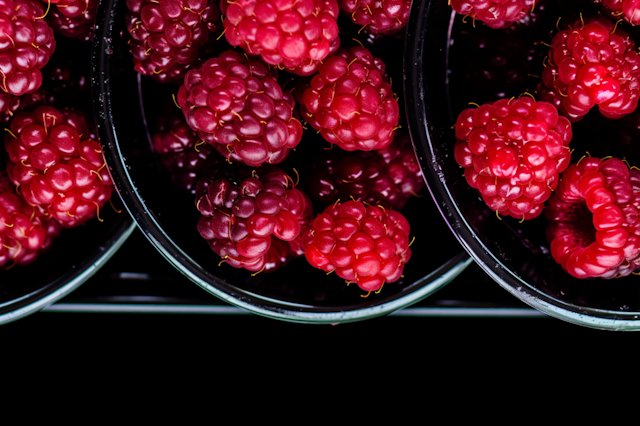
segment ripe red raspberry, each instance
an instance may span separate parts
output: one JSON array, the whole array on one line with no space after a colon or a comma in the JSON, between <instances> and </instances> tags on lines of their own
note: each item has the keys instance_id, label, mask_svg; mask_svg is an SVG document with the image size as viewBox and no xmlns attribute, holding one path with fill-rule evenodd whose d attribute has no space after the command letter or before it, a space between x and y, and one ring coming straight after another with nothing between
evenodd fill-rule
<instances>
[{"instance_id":1,"label":"ripe red raspberry","mask_svg":"<svg viewBox=\"0 0 640 426\"><path fill-rule=\"evenodd\" d=\"M302 240L306 258L312 266L328 272L335 271L337 275L349 282L356 282L364 291L375 291L380 289L384 283L397 281L401 276L405 265L411 257L409 242L410 225L402 214L376 206L365 206L362 202L348 201L330 206L314 220L313 225L304 232Z\"/></svg>"},{"instance_id":2,"label":"ripe red raspberry","mask_svg":"<svg viewBox=\"0 0 640 426\"><path fill-rule=\"evenodd\" d=\"M67 228L81 225L98 214L99 209L108 201L113 190L113 183L106 167L100 144L90 138L90 133L87 123L82 116L67 110L60 111L48 106L42 106L31 112L22 112L13 118L10 125L10 130L5 137L5 147L10 160L7 166L7 173L14 184L18 186L22 195L29 204L40 207Z\"/></svg>"},{"instance_id":3,"label":"ripe red raspberry","mask_svg":"<svg viewBox=\"0 0 640 426\"><path fill-rule=\"evenodd\" d=\"M313 163L308 184L308 193L313 197L326 203L331 204L338 200L345 200L354 199L370 205L379 205L396 210L401 210L410 198L420 193L425 187L422 173L408 136L400 133L391 145L383 149L369 152L359 151L351 153L345 153L341 150L331 150L326 152L325 157Z\"/></svg>"},{"instance_id":4,"label":"ripe red raspberry","mask_svg":"<svg viewBox=\"0 0 640 426\"><path fill-rule=\"evenodd\" d=\"M177 100L190 127L198 132L198 136L212 145L224 156L230 160L242 162L254 168L264 163L275 164L282 162L289 155L289 150L297 146L302 136L302 124L293 114L295 102L289 90L284 90L277 82L277 71L257 58L248 58L243 54L229 49L216 58L209 59L200 68L189 71L178 93Z\"/></svg>"},{"instance_id":5,"label":"ripe red raspberry","mask_svg":"<svg viewBox=\"0 0 640 426\"><path fill-rule=\"evenodd\" d=\"M571 164L563 174L556 191L549 201L544 215L550 222L547 231L547 238L550 243L551 254L555 261L561 265L565 271L577 278L601 277L607 279L628 275L640 267L640 171L636 169L630 170L624 162L615 158L604 160L590 157L581 159L577 164Z\"/></svg>"},{"instance_id":6,"label":"ripe red raspberry","mask_svg":"<svg viewBox=\"0 0 640 426\"><path fill-rule=\"evenodd\" d=\"M517 21L525 17L535 6L537 0L451 0L450 3L453 10L459 14L469 16L477 20L484 22L488 27L496 29L501 28L505 28Z\"/></svg>"},{"instance_id":7,"label":"ripe red raspberry","mask_svg":"<svg viewBox=\"0 0 640 426\"><path fill-rule=\"evenodd\" d=\"M295 247L299 246L299 241L301 228L310 221L310 201L298 189L294 188L291 178L281 170L274 167L258 171L255 177L247 178L237 185L226 179L213 180L208 178L199 181L196 190L196 206L201 214L197 227L200 234L208 243L212 250L230 265L236 268L244 268L250 271L271 271L286 263L282 258L286 245L272 243L275 238L291 243L289 256L293 255ZM269 254L272 245L275 251Z\"/></svg>"},{"instance_id":8,"label":"ripe red raspberry","mask_svg":"<svg viewBox=\"0 0 640 426\"><path fill-rule=\"evenodd\" d=\"M132 37L129 46L134 58L134 69L142 75L150 76L159 82L180 82L188 70L198 65L199 48L205 48L210 39L210 34L219 30L222 26L218 0L127 0L128 11L126 16L127 28Z\"/></svg>"},{"instance_id":9,"label":"ripe red raspberry","mask_svg":"<svg viewBox=\"0 0 640 426\"><path fill-rule=\"evenodd\" d=\"M28 264L36 260L39 255L49 249L53 241L60 233L62 228L56 221L46 215L37 207L29 205L24 199L15 192L15 187L4 174L0 174L0 267L11 267L16 264L21 265Z\"/></svg>"},{"instance_id":10,"label":"ripe red raspberry","mask_svg":"<svg viewBox=\"0 0 640 426\"><path fill-rule=\"evenodd\" d=\"M538 84L538 92L541 100L553 103L563 115L567 116L572 122L579 121L596 104L604 117L615 119L620 118L636 109L640 93L640 55L636 50L634 40L610 20L599 15L584 24L580 19L569 29L558 32L553 38L548 63L542 74L542 82Z\"/></svg>"},{"instance_id":11,"label":"ripe red raspberry","mask_svg":"<svg viewBox=\"0 0 640 426\"><path fill-rule=\"evenodd\" d=\"M640 24L640 0L591 0L595 4L599 4L605 13L612 18L617 19L621 18L633 25L637 25Z\"/></svg>"},{"instance_id":12,"label":"ripe red raspberry","mask_svg":"<svg viewBox=\"0 0 640 426\"><path fill-rule=\"evenodd\" d=\"M48 61L55 49L55 41L53 31L43 18L45 13L40 2L35 0L0 0L0 89L15 96L31 93L38 89L42 83L42 76L40 70Z\"/></svg>"},{"instance_id":13,"label":"ripe red raspberry","mask_svg":"<svg viewBox=\"0 0 640 426\"><path fill-rule=\"evenodd\" d=\"M337 50L340 43L337 21L339 8L336 0L240 0L234 1L222 0L220 6L224 17L225 37L232 46L241 47L250 55L259 55L268 64L284 68L289 72L299 75L310 75L315 73L324 59Z\"/></svg>"},{"instance_id":14,"label":"ripe red raspberry","mask_svg":"<svg viewBox=\"0 0 640 426\"><path fill-rule=\"evenodd\" d=\"M57 32L67 37L86 41L90 41L93 35L98 4L100 0L60 0L50 3L55 3L47 15L46 19L50 26Z\"/></svg>"},{"instance_id":15,"label":"ripe red raspberry","mask_svg":"<svg viewBox=\"0 0 640 426\"><path fill-rule=\"evenodd\" d=\"M565 117L559 116L555 107L547 102L537 101L525 96L514 100L505 99L464 110L459 116L455 126L456 142L454 156L459 165L465 168L465 177L470 186L479 190L483 199L490 208L500 214L522 219L533 219L542 212L544 204L556 186L559 174L566 169L570 161L570 152L568 146L572 136L571 124Z\"/></svg>"},{"instance_id":16,"label":"ripe red raspberry","mask_svg":"<svg viewBox=\"0 0 640 426\"><path fill-rule=\"evenodd\" d=\"M411 7L411 0L339 0L339 5L342 11L356 24L363 27L365 32L372 34L392 34L402 29L408 21Z\"/></svg>"},{"instance_id":17,"label":"ripe red raspberry","mask_svg":"<svg viewBox=\"0 0 640 426\"><path fill-rule=\"evenodd\" d=\"M333 56L325 60L317 75L312 78L309 87L303 92L302 117L329 142L347 151L361 150L366 151L384 148L390 144L399 121L399 107L385 73L385 64L379 59L374 57L366 48L358 46L349 50L341 49Z\"/></svg>"}]
</instances>

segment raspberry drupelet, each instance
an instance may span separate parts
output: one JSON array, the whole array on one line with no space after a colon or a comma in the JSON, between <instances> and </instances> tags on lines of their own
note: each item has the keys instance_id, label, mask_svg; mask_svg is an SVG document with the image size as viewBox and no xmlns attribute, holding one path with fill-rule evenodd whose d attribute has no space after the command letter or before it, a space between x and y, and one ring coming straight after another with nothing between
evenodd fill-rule
<instances>
[{"instance_id":1,"label":"raspberry drupelet","mask_svg":"<svg viewBox=\"0 0 640 426\"><path fill-rule=\"evenodd\" d=\"M0 90L15 96L20 96L26 93L31 93L38 89L42 83L41 69L45 66L55 49L56 44L53 31L44 19L44 10L39 0L0 0Z\"/></svg>"},{"instance_id":2,"label":"raspberry drupelet","mask_svg":"<svg viewBox=\"0 0 640 426\"><path fill-rule=\"evenodd\" d=\"M570 160L570 152L568 145L572 136L571 124L567 118L558 115L556 108L550 104L524 96L513 100L504 99L465 110L459 115L455 126L456 142L454 153L457 163L464 168L465 178L471 187L478 189L488 207L499 214L527 220L537 217L542 211L545 203L558 183L558 175L568 167Z\"/></svg>"},{"instance_id":3,"label":"raspberry drupelet","mask_svg":"<svg viewBox=\"0 0 640 426\"><path fill-rule=\"evenodd\" d=\"M339 5L344 14L350 17L351 21L358 25L363 27L365 32L372 34L392 34L397 32L404 28L409 18L411 4L411 0L339 0Z\"/></svg>"},{"instance_id":4,"label":"raspberry drupelet","mask_svg":"<svg viewBox=\"0 0 640 426\"><path fill-rule=\"evenodd\" d=\"M640 0L592 0L592 3L600 5L604 13L614 19L623 19L632 25L636 25L640 24Z\"/></svg>"},{"instance_id":5,"label":"raspberry drupelet","mask_svg":"<svg viewBox=\"0 0 640 426\"><path fill-rule=\"evenodd\" d=\"M220 5L224 18L223 22L226 40L233 46L242 48L250 55L258 55L267 63L301 76L315 74L323 60L338 49L340 42L337 20L339 13L337 0L238 0L234 1L222 0Z\"/></svg>"},{"instance_id":6,"label":"raspberry drupelet","mask_svg":"<svg viewBox=\"0 0 640 426\"><path fill-rule=\"evenodd\" d=\"M310 201L302 192L295 188L292 179L281 170L275 167L258 169L254 177L246 178L238 185L227 179L214 180L206 178L198 182L196 190L195 204L201 215L198 221L197 228L200 234L208 243L211 249L232 267L245 269L255 272L263 271L270 272L287 263L292 256L301 256L300 239L300 230L309 225L313 214ZM273 243L278 238L281 242Z\"/></svg>"},{"instance_id":7,"label":"raspberry drupelet","mask_svg":"<svg viewBox=\"0 0 640 426\"><path fill-rule=\"evenodd\" d=\"M469 16L474 19L484 22L488 27L496 29L505 28L517 21L523 18L535 7L537 0L451 0L450 3L453 10L459 14Z\"/></svg>"},{"instance_id":8,"label":"raspberry drupelet","mask_svg":"<svg viewBox=\"0 0 640 426\"><path fill-rule=\"evenodd\" d=\"M129 44L129 48L134 58L134 67L137 72L161 82L169 82L180 83L189 69L199 65L198 58L200 47L204 48L210 40L210 35L220 30L222 26L219 5L219 0L127 0L128 11L126 16L127 28L132 38Z\"/></svg>"},{"instance_id":9,"label":"raspberry drupelet","mask_svg":"<svg viewBox=\"0 0 640 426\"><path fill-rule=\"evenodd\" d=\"M417 196L425 187L423 176L408 135L399 133L391 145L383 149L369 152L361 151L346 153L341 150L333 150L325 151L325 155L313 164L309 174L308 193L315 199L331 204L340 199L344 200L353 199L372 205L378 205L400 211L412 196Z\"/></svg>"},{"instance_id":10,"label":"raspberry drupelet","mask_svg":"<svg viewBox=\"0 0 640 426\"><path fill-rule=\"evenodd\" d=\"M278 76L276 70L257 58L248 58L245 54L232 50L228 50L217 57L207 60L200 68L189 71L178 93L177 100L190 127L195 130L200 138L210 144L231 161L241 162L255 168L265 163L270 164L281 163L288 156L290 149L295 148L302 138L302 124L294 115L295 101L290 91L282 88L277 81Z\"/></svg>"},{"instance_id":11,"label":"raspberry drupelet","mask_svg":"<svg viewBox=\"0 0 640 426\"><path fill-rule=\"evenodd\" d=\"M8 268L14 265L25 265L34 262L40 254L48 250L56 237L60 234L62 227L53 219L45 214L38 207L29 205L24 199L16 193L15 188L5 174L0 173L0 267Z\"/></svg>"},{"instance_id":12,"label":"raspberry drupelet","mask_svg":"<svg viewBox=\"0 0 640 426\"><path fill-rule=\"evenodd\" d=\"M399 106L385 72L385 65L382 60L375 58L365 47L357 46L348 50L340 49L336 54L325 60L317 75L312 78L307 89L302 94L303 104L300 109L302 117L328 141L347 151L361 150L366 151L385 148L391 143L399 121Z\"/></svg>"},{"instance_id":13,"label":"raspberry drupelet","mask_svg":"<svg viewBox=\"0 0 640 426\"><path fill-rule=\"evenodd\" d=\"M99 211L110 198L113 191L113 183L105 163L101 147L99 143L91 139L87 123L82 116L68 110L61 111L48 106L42 106L31 112L21 112L12 119L5 140L5 147L10 160L6 166L9 177L29 204L39 207L54 218L65 228L78 226L99 215Z\"/></svg>"},{"instance_id":14,"label":"raspberry drupelet","mask_svg":"<svg viewBox=\"0 0 640 426\"><path fill-rule=\"evenodd\" d=\"M612 119L618 119L636 110L640 93L640 55L637 51L633 39L610 20L599 15L588 21L579 20L568 29L558 32L553 38L547 64L542 73L542 80L538 85L537 91L541 100L553 103L563 115L567 116L572 122L577 122L596 105L603 116Z\"/></svg>"},{"instance_id":15,"label":"raspberry drupelet","mask_svg":"<svg viewBox=\"0 0 640 426\"><path fill-rule=\"evenodd\" d=\"M629 275L640 267L640 171L634 168L630 170L627 164L617 158L603 159L589 157L569 166L562 176L556 191L549 200L544 216L550 221L546 234L550 245L552 258L562 266L565 271L577 278L585 278L598 277L606 279Z\"/></svg>"},{"instance_id":16,"label":"raspberry drupelet","mask_svg":"<svg viewBox=\"0 0 640 426\"><path fill-rule=\"evenodd\" d=\"M59 0L50 2L54 4L47 15L46 19L50 26L57 32L67 37L86 41L90 41L93 35L96 16L99 0Z\"/></svg>"},{"instance_id":17,"label":"raspberry drupelet","mask_svg":"<svg viewBox=\"0 0 640 426\"><path fill-rule=\"evenodd\" d=\"M377 206L365 206L362 202L348 201L343 203L337 202L316 217L311 227L304 231L302 238L306 258L311 265L327 272L335 271L337 275L349 282L354 282L365 291L379 291L385 282L394 282L401 278L404 267L411 257L411 252L409 240L410 226L405 217L400 213Z\"/></svg>"}]
</instances>

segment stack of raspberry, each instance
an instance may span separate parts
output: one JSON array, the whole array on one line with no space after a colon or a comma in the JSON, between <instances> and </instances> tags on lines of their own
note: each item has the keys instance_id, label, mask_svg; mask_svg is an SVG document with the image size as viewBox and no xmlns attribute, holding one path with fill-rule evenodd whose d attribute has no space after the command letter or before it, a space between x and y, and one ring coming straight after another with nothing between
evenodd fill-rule
<instances>
[{"instance_id":1,"label":"stack of raspberry","mask_svg":"<svg viewBox=\"0 0 640 426\"><path fill-rule=\"evenodd\" d=\"M229 49L215 56L193 55L190 63L168 77L167 71L177 60L161 58L159 54L175 55L178 45L190 37L179 38L177 28L198 23L194 20L180 22L181 17L189 17L181 0L129 0L128 28L132 36L131 49L137 71L158 81L181 83L176 99L186 121L174 120L153 136L154 149L175 183L186 190L195 191L195 203L200 215L197 227L200 234L226 264L253 272L278 270L294 257L304 256L314 245L313 239L302 240L302 234L311 235L315 215L310 199L293 184L293 179L274 165L283 163L302 141L303 129L300 115L327 140L337 145L335 159L342 158L339 169L345 167L345 151L353 151L346 176L336 173L336 188L349 181L337 194L314 194L326 199L336 196L357 199L357 211L364 210L362 229L381 252L362 254L372 248L358 234L352 245L355 251L352 258L342 257L339 263L344 276L358 282L363 289L376 290L385 282L397 281L410 254L408 243L409 225L400 213L384 209L403 208L409 197L420 192L424 183L407 136L395 134L399 126L400 107L385 71L385 64L363 46L339 50L338 21L339 8L337 0L267 1L220 1L225 40L244 51ZM374 34L396 34L406 23L411 2L406 0L376 1L341 1L343 13ZM309 76L305 89L296 93L302 105L298 107L290 91L279 81L278 68L299 76ZM236 170L234 174L219 175L220 164L211 148L215 148ZM323 149L317 145L303 147L311 152ZM213 3L202 0L192 11ZM250 178L243 167L255 168ZM307 182L308 170L302 170L302 180ZM347 242L337 228L335 237ZM352 262L353 273L346 272Z\"/></svg>"}]
</instances>

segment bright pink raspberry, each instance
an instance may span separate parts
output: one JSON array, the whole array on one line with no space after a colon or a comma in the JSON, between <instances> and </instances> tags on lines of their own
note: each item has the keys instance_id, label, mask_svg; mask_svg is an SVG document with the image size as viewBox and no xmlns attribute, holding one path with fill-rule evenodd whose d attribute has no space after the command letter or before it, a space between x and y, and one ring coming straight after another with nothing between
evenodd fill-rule
<instances>
[{"instance_id":1,"label":"bright pink raspberry","mask_svg":"<svg viewBox=\"0 0 640 426\"><path fill-rule=\"evenodd\" d=\"M306 258L311 265L327 272L335 271L337 275L349 282L354 282L365 291L379 291L385 282L394 282L401 278L404 267L411 257L411 252L409 240L410 226L403 214L376 206L365 206L362 202L348 201L330 206L315 218L313 225L303 233L302 240Z\"/></svg>"},{"instance_id":2,"label":"bright pink raspberry","mask_svg":"<svg viewBox=\"0 0 640 426\"><path fill-rule=\"evenodd\" d=\"M370 151L356 151L349 153L335 149L326 151L325 155L312 164L308 185L310 196L331 205L339 199L344 200L353 199L371 205L379 205L396 210L404 208L410 198L419 194L425 186L421 169L416 159L411 142L407 134L397 134L392 144L380 150Z\"/></svg>"},{"instance_id":3,"label":"bright pink raspberry","mask_svg":"<svg viewBox=\"0 0 640 426\"><path fill-rule=\"evenodd\" d=\"M329 142L347 151L361 150L366 151L385 148L391 143L399 121L399 106L385 72L385 65L380 59L376 58L364 47L356 46L349 50L341 49L333 56L325 60L318 74L311 79L309 86L302 95L303 103L301 110L302 117Z\"/></svg>"},{"instance_id":4,"label":"bright pink raspberry","mask_svg":"<svg viewBox=\"0 0 640 426\"><path fill-rule=\"evenodd\" d=\"M62 228L55 220L49 217L38 207L29 205L24 198L17 194L13 185L4 173L0 173L0 267L8 268L16 265L26 265L36 260L39 255L50 248L54 239L60 234Z\"/></svg>"},{"instance_id":5,"label":"bright pink raspberry","mask_svg":"<svg viewBox=\"0 0 640 426\"><path fill-rule=\"evenodd\" d=\"M570 152L568 146L572 136L571 124L567 118L558 115L556 108L547 102L536 101L526 96L511 100L504 99L465 110L460 114L455 125L456 143L454 153L457 163L464 168L465 178L471 187L478 189L489 208L502 215L507 215L520 219L533 219L542 212L544 204L557 184L559 174L566 169L570 161Z\"/></svg>"},{"instance_id":6,"label":"bright pink raspberry","mask_svg":"<svg viewBox=\"0 0 640 426\"><path fill-rule=\"evenodd\" d=\"M132 38L128 46L134 58L134 69L142 75L150 76L158 81L179 83L189 69L199 66L199 49L215 41L210 35L221 29L221 17L219 7L219 0L127 0L128 12L126 16L127 28Z\"/></svg>"},{"instance_id":7,"label":"bright pink raspberry","mask_svg":"<svg viewBox=\"0 0 640 426\"><path fill-rule=\"evenodd\" d=\"M350 17L351 21L360 26L364 27L364 31L370 34L393 34L404 28L409 18L411 4L411 0L338 0L341 9L345 15Z\"/></svg>"},{"instance_id":8,"label":"bright pink raspberry","mask_svg":"<svg viewBox=\"0 0 640 426\"><path fill-rule=\"evenodd\" d=\"M56 47L53 31L43 18L44 10L41 3L36 0L0 0L0 89L7 93L17 96L33 92L41 86L42 82L41 68L45 66Z\"/></svg>"},{"instance_id":9,"label":"bright pink raspberry","mask_svg":"<svg viewBox=\"0 0 640 426\"><path fill-rule=\"evenodd\" d=\"M57 0L53 5L46 18L50 26L57 32L67 37L87 41L91 40L93 34L98 4L100 0Z\"/></svg>"},{"instance_id":10,"label":"bright pink raspberry","mask_svg":"<svg viewBox=\"0 0 640 426\"><path fill-rule=\"evenodd\" d=\"M525 17L535 6L538 0L451 0L450 3L453 10L459 14L472 17L474 19L484 22L488 27L496 29L501 28L505 28L517 21Z\"/></svg>"},{"instance_id":11,"label":"bright pink raspberry","mask_svg":"<svg viewBox=\"0 0 640 426\"><path fill-rule=\"evenodd\" d=\"M565 271L577 278L585 278L598 277L607 279L629 275L640 267L640 170L630 169L623 161L615 158L605 160L589 157L569 166L562 176L555 192L550 199L544 215L550 222L546 233L554 260L561 265Z\"/></svg>"},{"instance_id":12,"label":"bright pink raspberry","mask_svg":"<svg viewBox=\"0 0 640 426\"><path fill-rule=\"evenodd\" d=\"M636 50L635 43L631 37L612 21L599 15L586 22L579 20L569 29L558 32L553 38L547 64L542 73L542 80L537 89L540 99L554 104L560 112L574 122L578 121L596 105L601 113L607 118L618 119L636 110L640 93L640 55Z\"/></svg>"},{"instance_id":13,"label":"bright pink raspberry","mask_svg":"<svg viewBox=\"0 0 640 426\"><path fill-rule=\"evenodd\" d=\"M315 73L324 59L332 54L338 49L340 42L337 22L339 8L336 0L240 0L234 1L222 0L220 6L224 17L225 37L232 46L241 47L250 55L258 55L268 64L277 66L297 75L310 75Z\"/></svg>"},{"instance_id":14,"label":"bright pink raspberry","mask_svg":"<svg viewBox=\"0 0 640 426\"><path fill-rule=\"evenodd\" d=\"M99 211L110 198L113 191L113 183L104 159L100 144L92 139L87 123L82 116L68 110L60 111L48 106L42 106L31 112L21 112L12 119L9 131L5 137L5 147L10 160L7 166L7 172L12 182L19 187L20 192L29 204L38 206L67 228L81 225L98 215Z\"/></svg>"},{"instance_id":15,"label":"bright pink raspberry","mask_svg":"<svg viewBox=\"0 0 640 426\"><path fill-rule=\"evenodd\" d=\"M600 5L604 13L614 19L623 19L632 25L636 25L640 24L640 0L592 0L593 4Z\"/></svg>"},{"instance_id":16,"label":"bright pink raspberry","mask_svg":"<svg viewBox=\"0 0 640 426\"><path fill-rule=\"evenodd\" d=\"M195 203L201 215L197 227L200 234L208 243L212 250L228 264L236 268L243 268L255 272L261 271L270 272L286 264L291 257L301 255L300 242L300 230L310 224L313 214L310 201L303 193L294 187L292 179L276 166L257 170L254 177L247 178L237 185L226 179L213 180L209 178L202 179L197 185ZM276 238L282 241L274 244Z\"/></svg>"},{"instance_id":17,"label":"bright pink raspberry","mask_svg":"<svg viewBox=\"0 0 640 426\"><path fill-rule=\"evenodd\" d=\"M279 164L288 156L290 150L298 145L302 136L302 123L293 115L295 101L289 90L285 90L279 85L277 71L257 58L249 58L245 55L233 50L228 50L217 57L207 60L202 67L189 71L178 93L177 99L189 126L197 132L199 137L213 146L226 158L255 167L265 164Z\"/></svg>"}]
</instances>

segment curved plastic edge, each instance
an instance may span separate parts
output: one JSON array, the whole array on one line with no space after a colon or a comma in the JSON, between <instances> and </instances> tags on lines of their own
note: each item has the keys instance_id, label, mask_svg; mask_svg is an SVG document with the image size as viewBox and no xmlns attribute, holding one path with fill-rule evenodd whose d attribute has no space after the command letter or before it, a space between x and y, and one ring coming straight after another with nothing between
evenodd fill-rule
<instances>
[{"instance_id":1,"label":"curved plastic edge","mask_svg":"<svg viewBox=\"0 0 640 426\"><path fill-rule=\"evenodd\" d=\"M429 191L441 214L457 239L467 252L490 277L511 294L533 308L555 318L578 325L600 329L626 331L640 331L640 319L637 315L605 310L585 308L563 302L539 292L510 271L499 259L495 257L479 239L453 201L444 181L437 172L438 165L432 161L434 157L424 105L424 95L425 83L421 70L429 64L423 64L425 39L425 32L419 30L426 27L429 18L432 2L425 0L413 2L407 33L405 49L405 72L404 89L409 131L415 149L419 156L423 154L434 167L423 167L423 171ZM446 74L446 68L442 66L442 72Z\"/></svg>"},{"instance_id":2,"label":"curved plastic edge","mask_svg":"<svg viewBox=\"0 0 640 426\"><path fill-rule=\"evenodd\" d=\"M102 255L82 272L67 283L46 296L34 302L8 313L0 315L0 325L6 324L37 312L59 300L73 291L89 279L109 260L128 238L136 227L135 223L131 222L128 226Z\"/></svg>"}]
</instances>

